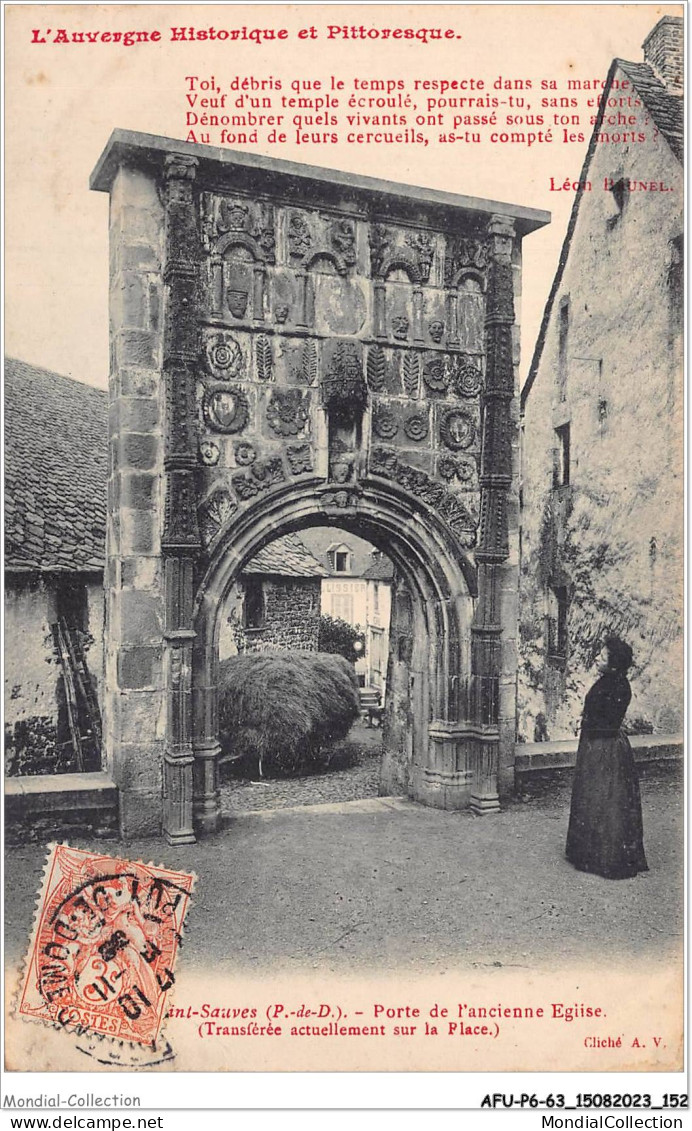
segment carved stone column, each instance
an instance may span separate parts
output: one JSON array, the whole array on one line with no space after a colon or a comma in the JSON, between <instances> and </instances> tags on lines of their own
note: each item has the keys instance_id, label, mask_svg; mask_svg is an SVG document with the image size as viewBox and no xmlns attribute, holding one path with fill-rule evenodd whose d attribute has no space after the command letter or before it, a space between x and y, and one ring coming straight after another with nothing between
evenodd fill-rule
<instances>
[{"instance_id":1,"label":"carved stone column","mask_svg":"<svg viewBox=\"0 0 692 1131\"><path fill-rule=\"evenodd\" d=\"M485 327L486 343L486 379L484 395L483 451L481 473L481 510L479 544L476 553L479 593L472 633L470 712L477 731L474 784L471 796L471 807L480 813L498 809L499 695L501 668L501 597L502 565L509 553L507 498L512 482L511 406L514 395L514 378L512 332L514 312L512 254L515 222L497 214L488 224L489 258Z\"/></svg>"},{"instance_id":2,"label":"carved stone column","mask_svg":"<svg viewBox=\"0 0 692 1131\"><path fill-rule=\"evenodd\" d=\"M195 484L194 401L195 366L198 352L198 320L201 250L193 190L198 160L192 157L170 154L165 157L165 243L164 280L167 290L163 365L166 403L164 468L165 476L165 506L162 545L165 585L164 665L167 703L166 744L164 754L164 796L163 829L171 844L189 843L195 841L192 816L193 792L192 706L193 566L201 545L197 521Z\"/></svg>"}]
</instances>

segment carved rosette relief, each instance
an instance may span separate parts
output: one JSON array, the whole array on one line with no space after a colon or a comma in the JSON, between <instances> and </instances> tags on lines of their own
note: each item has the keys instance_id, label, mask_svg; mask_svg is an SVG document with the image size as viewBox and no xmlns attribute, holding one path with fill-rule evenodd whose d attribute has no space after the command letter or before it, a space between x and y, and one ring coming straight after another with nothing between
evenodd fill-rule
<instances>
[{"instance_id":1,"label":"carved rosette relief","mask_svg":"<svg viewBox=\"0 0 692 1131\"><path fill-rule=\"evenodd\" d=\"M219 380L231 380L241 375L244 365L242 350L237 340L230 333L220 332L207 337L204 348L206 364L210 373Z\"/></svg>"},{"instance_id":2,"label":"carved rosette relief","mask_svg":"<svg viewBox=\"0 0 692 1131\"><path fill-rule=\"evenodd\" d=\"M429 391L436 393L445 393L449 386L451 381L451 367L449 357L441 354L428 359L423 368L423 380L426 387Z\"/></svg>"},{"instance_id":3,"label":"carved rosette relief","mask_svg":"<svg viewBox=\"0 0 692 1131\"><path fill-rule=\"evenodd\" d=\"M267 422L274 432L281 436L287 436L296 435L303 430L309 418L310 407L309 394L304 394L297 388L287 390L275 390L267 407Z\"/></svg>"},{"instance_id":4,"label":"carved rosette relief","mask_svg":"<svg viewBox=\"0 0 692 1131\"><path fill-rule=\"evenodd\" d=\"M390 409L381 405L374 411L372 424L373 432L382 439L391 439L398 433L398 423L394 414Z\"/></svg>"},{"instance_id":5,"label":"carved rosette relief","mask_svg":"<svg viewBox=\"0 0 692 1131\"><path fill-rule=\"evenodd\" d=\"M421 442L428 436L429 428L429 424L427 414L421 413L417 413L407 417L404 423L404 431L407 437L414 442Z\"/></svg>"},{"instance_id":6,"label":"carved rosette relief","mask_svg":"<svg viewBox=\"0 0 692 1131\"><path fill-rule=\"evenodd\" d=\"M234 453L236 464L240 466L248 466L255 462L257 455L254 445L246 441L235 444Z\"/></svg>"},{"instance_id":7,"label":"carved rosette relief","mask_svg":"<svg viewBox=\"0 0 692 1131\"><path fill-rule=\"evenodd\" d=\"M476 487L477 469L475 460L471 457L460 457L456 458L450 455L444 454L439 457L437 469L439 476L446 481L450 482L455 479L467 487Z\"/></svg>"},{"instance_id":8,"label":"carved rosette relief","mask_svg":"<svg viewBox=\"0 0 692 1131\"><path fill-rule=\"evenodd\" d=\"M477 397L481 391L483 382L481 369L468 358L460 358L455 360L452 380L454 392L458 395L464 397Z\"/></svg>"},{"instance_id":9,"label":"carved rosette relief","mask_svg":"<svg viewBox=\"0 0 692 1131\"><path fill-rule=\"evenodd\" d=\"M199 442L198 449L199 458L201 463L206 466L212 467L218 464L220 457L220 450L218 445L210 440L204 439Z\"/></svg>"}]
</instances>

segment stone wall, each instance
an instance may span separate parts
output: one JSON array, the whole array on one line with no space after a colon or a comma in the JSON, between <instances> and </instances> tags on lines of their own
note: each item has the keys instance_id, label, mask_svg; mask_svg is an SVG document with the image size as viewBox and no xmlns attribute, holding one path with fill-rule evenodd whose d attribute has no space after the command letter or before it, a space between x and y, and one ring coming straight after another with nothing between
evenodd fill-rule
<instances>
[{"instance_id":1,"label":"stone wall","mask_svg":"<svg viewBox=\"0 0 692 1131\"><path fill-rule=\"evenodd\" d=\"M104 738L109 770L120 789L121 821L134 834L157 834L160 828L165 716L163 653L163 564L161 558L161 516L164 504L162 436L164 401L160 375L162 360L162 247L164 232L163 209L155 180L142 172L122 166L114 179L110 205L110 292L111 360L109 384L109 469L105 583L107 639L105 661Z\"/></svg>"},{"instance_id":2,"label":"stone wall","mask_svg":"<svg viewBox=\"0 0 692 1131\"><path fill-rule=\"evenodd\" d=\"M666 85L679 94L683 94L684 74L683 18L667 16L662 18L652 30L643 45L646 60L656 71Z\"/></svg>"},{"instance_id":3,"label":"stone wall","mask_svg":"<svg viewBox=\"0 0 692 1131\"><path fill-rule=\"evenodd\" d=\"M623 144L614 139L624 130L604 122L581 198L567 263L555 300L535 380L526 400L523 452L523 517L521 587L521 660L519 686L519 736L532 742L538 713L545 715L549 739L566 738L578 728L584 694L594 676L591 665L601 637L612 630L631 642L635 657L629 720L640 718L662 733L680 728L682 703L682 302L677 244L682 230L682 169L661 135L655 140L641 104L629 129L648 133L648 143ZM557 623L557 592L567 599L566 648L549 639ZM560 429L570 427L569 483L560 486ZM620 196L610 188L622 180L635 183ZM669 191L644 191L640 183L662 186ZM626 75L616 69L615 78L626 82Z\"/></svg>"},{"instance_id":4,"label":"stone wall","mask_svg":"<svg viewBox=\"0 0 692 1131\"><path fill-rule=\"evenodd\" d=\"M263 602L263 614L261 627L250 628L243 625L243 612L242 601L237 608L233 620L232 631L238 653L261 651L317 651L319 630L321 579L317 578L302 579L294 578L259 578L256 574L252 580L261 583Z\"/></svg>"},{"instance_id":5,"label":"stone wall","mask_svg":"<svg viewBox=\"0 0 692 1131\"><path fill-rule=\"evenodd\" d=\"M7 774L19 776L73 772L77 769L65 711L65 689L61 666L51 630L58 617L60 581L54 579L12 574L7 577L5 598L4 671L5 766ZM103 617L103 590L99 583L92 581L84 584L86 603L86 634L82 639L87 666L98 694L102 687ZM68 576L67 583L74 584L74 580Z\"/></svg>"}]
</instances>

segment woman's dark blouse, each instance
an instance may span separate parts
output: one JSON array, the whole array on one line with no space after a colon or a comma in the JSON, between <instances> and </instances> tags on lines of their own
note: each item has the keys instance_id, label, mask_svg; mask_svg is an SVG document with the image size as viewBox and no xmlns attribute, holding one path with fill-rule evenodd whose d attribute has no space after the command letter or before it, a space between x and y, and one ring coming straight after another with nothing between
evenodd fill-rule
<instances>
[{"instance_id":1,"label":"woman's dark blouse","mask_svg":"<svg viewBox=\"0 0 692 1131\"><path fill-rule=\"evenodd\" d=\"M596 737L605 737L617 734L624 718L631 699L631 688L623 672L606 672L599 678L586 695L581 727L582 731Z\"/></svg>"}]
</instances>

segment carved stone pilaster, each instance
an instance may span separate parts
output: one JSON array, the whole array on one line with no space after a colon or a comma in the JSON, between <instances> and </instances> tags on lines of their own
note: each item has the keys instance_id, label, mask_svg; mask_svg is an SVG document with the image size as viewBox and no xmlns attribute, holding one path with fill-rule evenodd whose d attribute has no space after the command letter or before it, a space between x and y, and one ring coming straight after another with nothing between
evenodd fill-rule
<instances>
[{"instance_id":1,"label":"carved stone pilaster","mask_svg":"<svg viewBox=\"0 0 692 1131\"><path fill-rule=\"evenodd\" d=\"M514 396L514 377L512 351L512 331L514 312L512 257L514 222L504 216L493 216L488 226L488 251L486 307L486 373L483 397L483 454L480 478L481 490L480 534L477 551L479 595L472 630L471 668L473 693L470 699L474 724L483 724L483 740L477 743L474 758L474 784L471 795L471 808L480 813L496 810L499 806L497 785L499 741L498 718L500 707L496 691L501 667L501 592L502 566L509 554L508 512L507 499L512 480L511 402Z\"/></svg>"},{"instance_id":2,"label":"carved stone pilaster","mask_svg":"<svg viewBox=\"0 0 692 1131\"><path fill-rule=\"evenodd\" d=\"M201 546L197 515L194 475L197 462L194 431L194 370L199 350L199 327L201 240L195 206L194 185L198 160L192 157L170 154L165 157L165 246L164 276L167 294L163 358L165 401L164 455L165 503L162 542L164 561L166 611L164 636L167 709L166 745L164 755L164 831L170 843L189 843L195 840L192 817L193 791L193 761L191 722L191 654L193 638L193 564Z\"/></svg>"},{"instance_id":3,"label":"carved stone pilaster","mask_svg":"<svg viewBox=\"0 0 692 1131\"><path fill-rule=\"evenodd\" d=\"M483 458L480 479L482 493L480 538L476 557L479 562L496 562L505 560L508 554L508 534L506 498L512 475L512 452L510 410L514 392L514 376L512 350L512 330L514 314L512 254L514 222L502 216L493 216L488 227L489 243L488 287L486 297L486 376L483 400L484 414Z\"/></svg>"}]
</instances>

